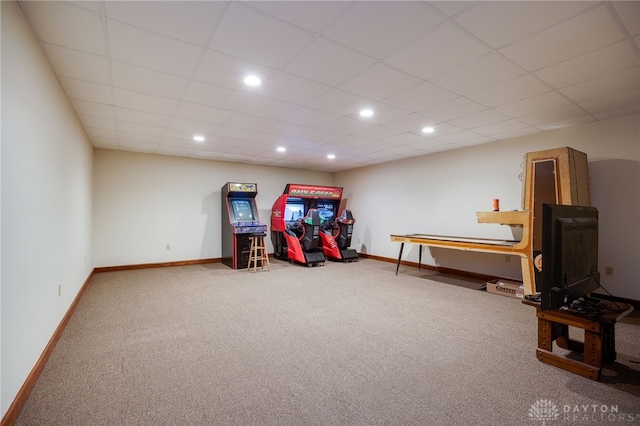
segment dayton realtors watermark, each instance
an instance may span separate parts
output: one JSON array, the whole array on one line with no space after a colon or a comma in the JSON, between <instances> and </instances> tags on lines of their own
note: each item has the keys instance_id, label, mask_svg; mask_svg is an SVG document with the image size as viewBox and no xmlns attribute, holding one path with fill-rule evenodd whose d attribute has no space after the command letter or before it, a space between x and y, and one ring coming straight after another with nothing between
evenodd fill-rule
<instances>
[{"instance_id":1,"label":"dayton realtors watermark","mask_svg":"<svg viewBox=\"0 0 640 426\"><path fill-rule=\"evenodd\" d=\"M582 424L592 422L598 424L614 423L640 423L640 413L629 413L621 412L617 405L595 404L558 404L551 400L545 399L540 399L529 407L529 419L534 420L541 421L544 426L552 424L552 422L571 423L578 423Z\"/></svg>"}]
</instances>

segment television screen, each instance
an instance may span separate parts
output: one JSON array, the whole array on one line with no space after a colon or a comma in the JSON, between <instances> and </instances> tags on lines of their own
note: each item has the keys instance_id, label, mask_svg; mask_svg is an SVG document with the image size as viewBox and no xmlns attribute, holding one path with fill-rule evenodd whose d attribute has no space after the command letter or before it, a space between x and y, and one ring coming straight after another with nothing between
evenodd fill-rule
<instances>
[{"instance_id":1,"label":"television screen","mask_svg":"<svg viewBox=\"0 0 640 426\"><path fill-rule=\"evenodd\" d=\"M235 222L252 221L257 220L256 215L253 208L252 199L231 199L232 212L234 217L233 220Z\"/></svg>"},{"instance_id":2,"label":"television screen","mask_svg":"<svg viewBox=\"0 0 640 426\"><path fill-rule=\"evenodd\" d=\"M587 296L599 287L598 256L598 211L595 207L543 204L542 242L542 270L540 292L542 309L558 309L581 297Z\"/></svg>"},{"instance_id":3,"label":"television screen","mask_svg":"<svg viewBox=\"0 0 640 426\"><path fill-rule=\"evenodd\" d=\"M304 217L305 211L305 207L303 203L290 203L288 202L285 207L285 214L284 221L293 221L298 219Z\"/></svg>"},{"instance_id":4,"label":"television screen","mask_svg":"<svg viewBox=\"0 0 640 426\"><path fill-rule=\"evenodd\" d=\"M321 224L322 224L334 221L335 214L334 205L331 203L318 203L317 209L319 213Z\"/></svg>"}]
</instances>

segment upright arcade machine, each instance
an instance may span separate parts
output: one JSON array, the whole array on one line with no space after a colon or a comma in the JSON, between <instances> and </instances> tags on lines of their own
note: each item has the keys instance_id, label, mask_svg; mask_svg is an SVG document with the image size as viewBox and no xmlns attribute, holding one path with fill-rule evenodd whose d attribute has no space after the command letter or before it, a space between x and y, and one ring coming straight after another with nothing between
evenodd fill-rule
<instances>
[{"instance_id":1,"label":"upright arcade machine","mask_svg":"<svg viewBox=\"0 0 640 426\"><path fill-rule=\"evenodd\" d=\"M290 260L294 262L310 266L323 264L326 258L333 260L350 261L358 259L357 251L348 248L354 221L351 212L346 210L338 219L337 215L342 197L342 188L334 187L293 184L287 184L283 193L276 201L272 208L271 223L271 237L275 252L274 257L283 260Z\"/></svg>"},{"instance_id":2,"label":"upright arcade machine","mask_svg":"<svg viewBox=\"0 0 640 426\"><path fill-rule=\"evenodd\" d=\"M243 183L227 182L221 189L222 221L221 225L222 237L222 262L234 269L243 269L248 267L251 243L250 237L256 235L266 236L267 226L259 221L258 211L255 199L257 192L257 183Z\"/></svg>"}]
</instances>

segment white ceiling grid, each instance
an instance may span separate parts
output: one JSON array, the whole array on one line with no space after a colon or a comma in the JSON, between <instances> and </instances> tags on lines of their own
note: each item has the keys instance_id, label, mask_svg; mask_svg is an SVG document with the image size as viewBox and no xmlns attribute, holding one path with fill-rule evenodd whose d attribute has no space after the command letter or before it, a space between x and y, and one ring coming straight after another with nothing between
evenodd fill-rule
<instances>
[{"instance_id":1,"label":"white ceiling grid","mask_svg":"<svg viewBox=\"0 0 640 426\"><path fill-rule=\"evenodd\" d=\"M328 171L338 171L637 113L640 109L640 2L526 1L513 2L333 1L97 1L23 1L19 2L94 147ZM264 80L259 87L246 86L242 79L252 73ZM373 109L373 117L359 117L361 108ZM431 125L436 131L427 135L420 129ZM206 137L202 144L192 141L195 134ZM287 148L285 153L275 152L278 145Z\"/></svg>"}]
</instances>

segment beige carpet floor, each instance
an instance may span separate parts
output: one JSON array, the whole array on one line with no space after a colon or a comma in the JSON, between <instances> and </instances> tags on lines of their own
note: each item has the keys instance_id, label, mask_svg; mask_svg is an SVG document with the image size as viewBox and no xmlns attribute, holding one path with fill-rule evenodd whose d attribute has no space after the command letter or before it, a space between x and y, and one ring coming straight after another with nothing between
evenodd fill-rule
<instances>
[{"instance_id":1,"label":"beige carpet floor","mask_svg":"<svg viewBox=\"0 0 640 426\"><path fill-rule=\"evenodd\" d=\"M534 357L537 339L535 309L508 297L485 293L476 282L403 266L396 277L394 264L363 258L354 264L328 263L321 267L308 268L274 260L270 271L233 270L219 263L203 265L98 273L93 278L18 419L16 425L516 425L640 424L640 323L631 319L616 325L618 360L607 366L599 383L541 363Z\"/></svg>"}]
</instances>

